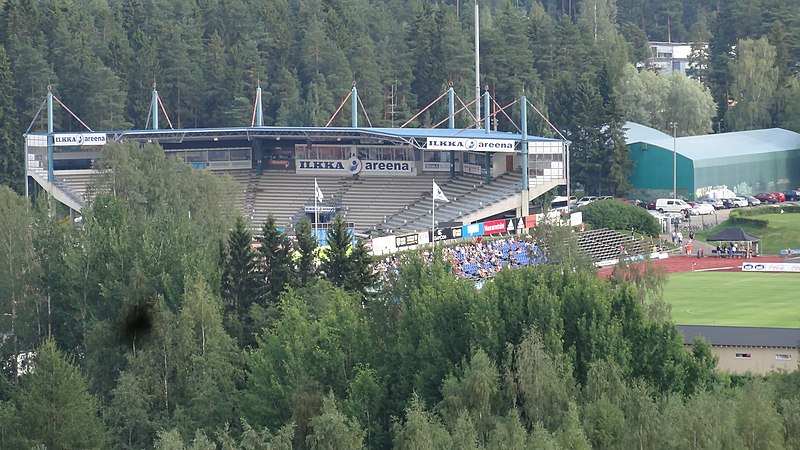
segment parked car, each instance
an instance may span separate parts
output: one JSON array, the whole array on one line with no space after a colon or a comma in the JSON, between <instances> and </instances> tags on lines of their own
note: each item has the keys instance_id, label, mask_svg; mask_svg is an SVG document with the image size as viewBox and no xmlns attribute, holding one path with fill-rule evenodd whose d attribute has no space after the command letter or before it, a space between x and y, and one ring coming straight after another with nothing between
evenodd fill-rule
<instances>
[{"instance_id":1,"label":"parked car","mask_svg":"<svg viewBox=\"0 0 800 450\"><path fill-rule=\"evenodd\" d=\"M756 206L761 204L761 201L755 197L753 196L746 196L745 198L747 199L749 207L750 206Z\"/></svg>"},{"instance_id":2,"label":"parked car","mask_svg":"<svg viewBox=\"0 0 800 450\"><path fill-rule=\"evenodd\" d=\"M760 193L755 195L755 198L761 201L761 203L773 203L773 204L778 202L777 198L774 194L770 193Z\"/></svg>"},{"instance_id":3,"label":"parked car","mask_svg":"<svg viewBox=\"0 0 800 450\"><path fill-rule=\"evenodd\" d=\"M724 210L725 209L731 209L736 207L736 206L732 198L723 198L722 201Z\"/></svg>"},{"instance_id":4,"label":"parked car","mask_svg":"<svg viewBox=\"0 0 800 450\"><path fill-rule=\"evenodd\" d=\"M647 207L647 203L641 200L637 199L622 199L627 203L636 206L641 206L639 207L645 208Z\"/></svg>"},{"instance_id":5,"label":"parked car","mask_svg":"<svg viewBox=\"0 0 800 450\"><path fill-rule=\"evenodd\" d=\"M784 192L785 197L787 202L788 201L795 201L800 200L800 190L789 190Z\"/></svg>"},{"instance_id":6,"label":"parked car","mask_svg":"<svg viewBox=\"0 0 800 450\"><path fill-rule=\"evenodd\" d=\"M720 199L710 198L706 198L700 201L711 204L716 208L714 209L724 209L725 207L723 201Z\"/></svg>"},{"instance_id":7,"label":"parked car","mask_svg":"<svg viewBox=\"0 0 800 450\"><path fill-rule=\"evenodd\" d=\"M646 203L646 209L649 210L655 210L656 201L654 200L652 200Z\"/></svg>"},{"instance_id":8,"label":"parked car","mask_svg":"<svg viewBox=\"0 0 800 450\"><path fill-rule=\"evenodd\" d=\"M576 205L578 207L591 203L598 200L598 197L594 196L585 196L578 200L578 201Z\"/></svg>"},{"instance_id":9,"label":"parked car","mask_svg":"<svg viewBox=\"0 0 800 450\"><path fill-rule=\"evenodd\" d=\"M732 200L734 207L745 207L749 206L749 204L746 198L742 197L734 197Z\"/></svg>"},{"instance_id":10,"label":"parked car","mask_svg":"<svg viewBox=\"0 0 800 450\"><path fill-rule=\"evenodd\" d=\"M688 211L692 215L704 215L715 214L716 209L712 204L708 203L698 203Z\"/></svg>"},{"instance_id":11,"label":"parked car","mask_svg":"<svg viewBox=\"0 0 800 450\"><path fill-rule=\"evenodd\" d=\"M612 196L601 196L597 198L599 199L597 200L605 200L614 199L614 197Z\"/></svg>"},{"instance_id":12,"label":"parked car","mask_svg":"<svg viewBox=\"0 0 800 450\"><path fill-rule=\"evenodd\" d=\"M772 192L772 193L776 198L778 203L779 202L784 202L787 200L785 194L781 192Z\"/></svg>"},{"instance_id":13,"label":"parked car","mask_svg":"<svg viewBox=\"0 0 800 450\"><path fill-rule=\"evenodd\" d=\"M686 202L680 199L658 198L660 199L656 199L656 203L655 208L660 212L673 212L677 213L688 214L688 212L691 208Z\"/></svg>"}]
</instances>

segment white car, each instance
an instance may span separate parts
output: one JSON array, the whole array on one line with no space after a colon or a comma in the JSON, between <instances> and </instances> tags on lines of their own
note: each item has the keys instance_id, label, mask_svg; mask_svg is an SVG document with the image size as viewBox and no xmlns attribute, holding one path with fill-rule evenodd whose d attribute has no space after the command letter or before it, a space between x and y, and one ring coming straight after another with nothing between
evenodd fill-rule
<instances>
[{"instance_id":1,"label":"white car","mask_svg":"<svg viewBox=\"0 0 800 450\"><path fill-rule=\"evenodd\" d=\"M593 202L598 200L599 199L595 196L584 196L577 202L576 206L579 207Z\"/></svg>"},{"instance_id":2,"label":"white car","mask_svg":"<svg viewBox=\"0 0 800 450\"><path fill-rule=\"evenodd\" d=\"M697 203L694 207L689 210L690 215L704 215L715 214L715 208L713 204L707 203Z\"/></svg>"},{"instance_id":3,"label":"white car","mask_svg":"<svg viewBox=\"0 0 800 450\"><path fill-rule=\"evenodd\" d=\"M749 206L749 203L747 199L743 197L733 197L735 198L731 199L733 204L737 207L745 207Z\"/></svg>"}]
</instances>

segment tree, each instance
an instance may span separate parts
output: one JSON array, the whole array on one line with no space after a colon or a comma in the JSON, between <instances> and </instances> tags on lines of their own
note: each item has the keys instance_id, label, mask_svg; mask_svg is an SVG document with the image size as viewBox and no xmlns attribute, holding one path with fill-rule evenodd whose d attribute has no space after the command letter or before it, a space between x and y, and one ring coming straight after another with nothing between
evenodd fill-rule
<instances>
[{"instance_id":1,"label":"tree","mask_svg":"<svg viewBox=\"0 0 800 450\"><path fill-rule=\"evenodd\" d=\"M330 392L323 400L321 413L310 421L311 433L306 438L306 442L311 450L359 449L364 447L364 430L360 428L358 422L338 411L334 395Z\"/></svg>"},{"instance_id":2,"label":"tree","mask_svg":"<svg viewBox=\"0 0 800 450\"><path fill-rule=\"evenodd\" d=\"M329 247L324 252L321 259L320 271L324 274L325 278L335 286L345 287L345 283L348 276L352 269L349 253L352 247L352 235L342 215L337 215L331 223L328 229L327 238Z\"/></svg>"},{"instance_id":3,"label":"tree","mask_svg":"<svg viewBox=\"0 0 800 450\"><path fill-rule=\"evenodd\" d=\"M297 241L297 250L299 253L299 258L297 258L296 267L299 284L301 286L307 286L310 282L316 278L316 270L317 252L318 246L316 237L312 233L312 228L310 222L306 217L299 222L295 228L295 232Z\"/></svg>"},{"instance_id":4,"label":"tree","mask_svg":"<svg viewBox=\"0 0 800 450\"><path fill-rule=\"evenodd\" d=\"M15 85L10 62L4 46L0 42L0 184L4 184L10 187L20 194L24 192L23 180L24 176L23 159L23 151L19 141L21 133L17 125L19 119L15 105L14 97Z\"/></svg>"},{"instance_id":5,"label":"tree","mask_svg":"<svg viewBox=\"0 0 800 450\"><path fill-rule=\"evenodd\" d=\"M394 448L398 450L425 449L445 449L450 448L450 436L437 417L426 409L423 401L414 393L408 406L405 411L405 418L404 422L396 421L392 427L394 438Z\"/></svg>"},{"instance_id":6,"label":"tree","mask_svg":"<svg viewBox=\"0 0 800 450\"><path fill-rule=\"evenodd\" d=\"M259 263L258 268L258 275L262 284L262 297L269 302L275 302L284 290L292 281L293 266L292 261L293 245L289 237L277 229L273 215L269 215L262 226L262 235L257 238L260 245L257 251Z\"/></svg>"},{"instance_id":7,"label":"tree","mask_svg":"<svg viewBox=\"0 0 800 450\"><path fill-rule=\"evenodd\" d=\"M775 65L776 59L776 50L765 37L756 40L746 39L740 40L736 47L736 58L731 61L729 70L732 78L731 93L733 100L725 116L727 127L732 130L746 130L772 127L773 123L771 112L774 108L775 96L778 86L778 79L779 71Z\"/></svg>"},{"instance_id":8,"label":"tree","mask_svg":"<svg viewBox=\"0 0 800 450\"><path fill-rule=\"evenodd\" d=\"M53 341L46 341L37 351L32 372L22 378L20 388L15 397L17 412L15 422L20 444L29 448L41 444L50 449L105 448L107 441L107 435L99 416L99 406L97 400L89 394L86 379L78 370L57 348Z\"/></svg>"},{"instance_id":9,"label":"tree","mask_svg":"<svg viewBox=\"0 0 800 450\"><path fill-rule=\"evenodd\" d=\"M251 303L257 301L260 288L256 270L256 254L252 246L252 237L242 217L237 217L233 229L228 233L227 245L223 249L221 257L222 273L221 292L225 307L225 317L226 327L232 335L236 337L241 346L249 340L246 332L249 328L246 322Z\"/></svg>"}]
</instances>

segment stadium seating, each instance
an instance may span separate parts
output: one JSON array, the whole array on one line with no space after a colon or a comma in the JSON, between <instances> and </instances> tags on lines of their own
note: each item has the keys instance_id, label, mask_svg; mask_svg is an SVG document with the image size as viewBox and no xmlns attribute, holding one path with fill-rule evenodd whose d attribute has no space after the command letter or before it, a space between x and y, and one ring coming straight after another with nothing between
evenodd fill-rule
<instances>
[{"instance_id":1,"label":"stadium seating","mask_svg":"<svg viewBox=\"0 0 800 450\"><path fill-rule=\"evenodd\" d=\"M521 181L521 174L509 173L496 178L491 184L485 184L482 178L471 176L462 176L456 179L437 182L449 200L449 203L437 202L435 219L438 223L455 221L460 222L462 217L482 209L518 191ZM430 188L424 195L389 217L385 223L378 225L380 229L394 233L401 233L425 230L431 228L431 198L432 192Z\"/></svg>"},{"instance_id":2,"label":"stadium seating","mask_svg":"<svg viewBox=\"0 0 800 450\"><path fill-rule=\"evenodd\" d=\"M630 256L642 255L644 253L641 242L629 235L624 234L611 230L603 228L603 229L590 230L580 233L578 240L578 244L581 250L588 255L594 262L599 263L618 259L621 255ZM624 253L620 250L624 248Z\"/></svg>"}]
</instances>

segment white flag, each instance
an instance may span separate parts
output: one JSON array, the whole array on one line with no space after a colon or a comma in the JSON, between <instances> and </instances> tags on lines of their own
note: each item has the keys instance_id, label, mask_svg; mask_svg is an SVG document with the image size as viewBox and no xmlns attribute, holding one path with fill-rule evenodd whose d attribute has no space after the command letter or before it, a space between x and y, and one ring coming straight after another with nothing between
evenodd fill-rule
<instances>
[{"instance_id":1,"label":"white flag","mask_svg":"<svg viewBox=\"0 0 800 450\"><path fill-rule=\"evenodd\" d=\"M315 181L315 194L316 200L320 202L323 201L324 197L324 196L318 184L316 178Z\"/></svg>"},{"instance_id":2,"label":"white flag","mask_svg":"<svg viewBox=\"0 0 800 450\"><path fill-rule=\"evenodd\" d=\"M443 192L440 188L436 183L437 182L433 181L433 199L436 200L441 200L445 202L449 202L449 201Z\"/></svg>"}]
</instances>

